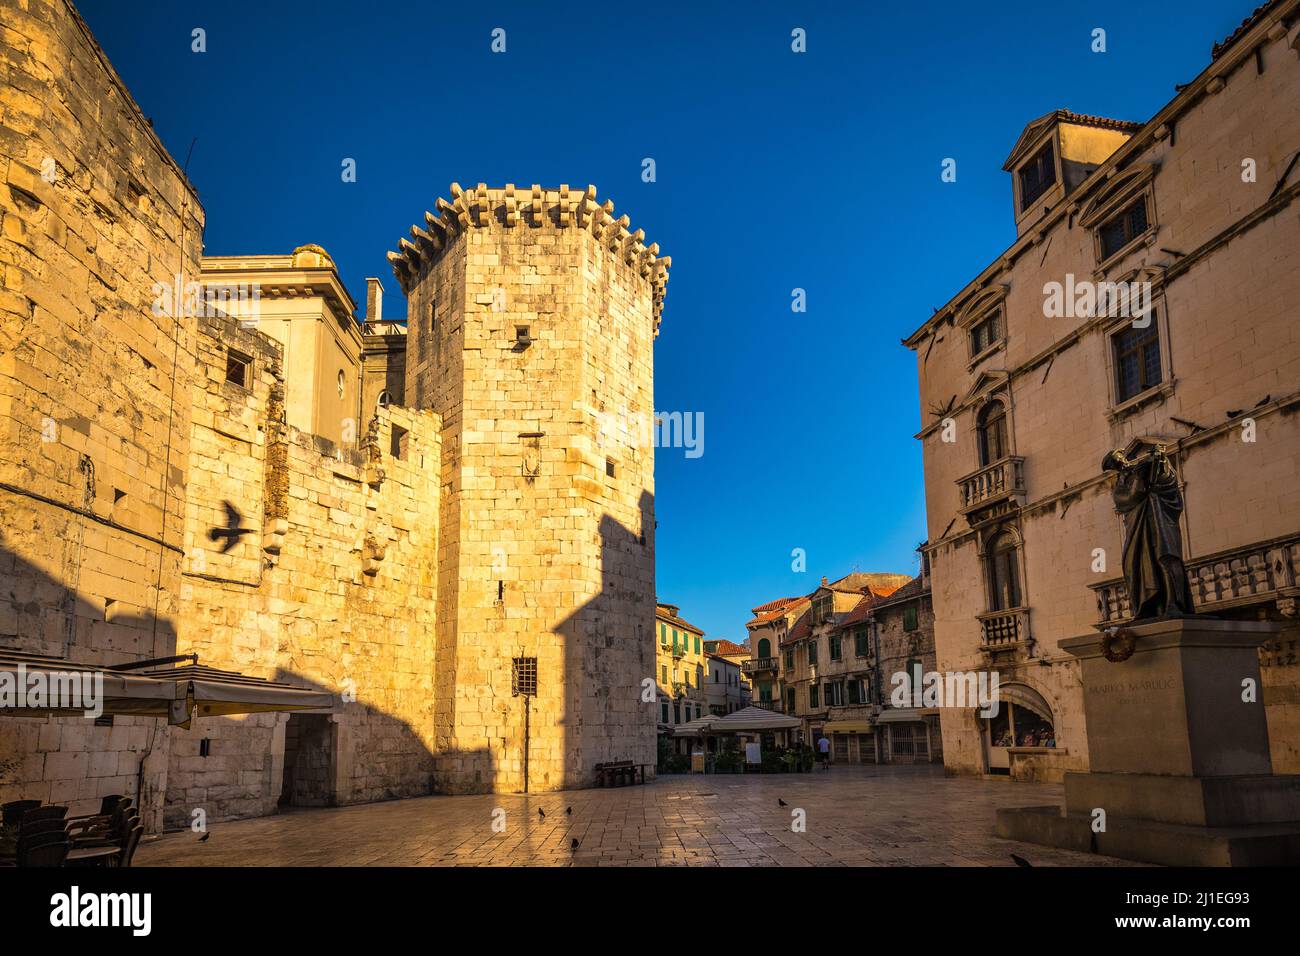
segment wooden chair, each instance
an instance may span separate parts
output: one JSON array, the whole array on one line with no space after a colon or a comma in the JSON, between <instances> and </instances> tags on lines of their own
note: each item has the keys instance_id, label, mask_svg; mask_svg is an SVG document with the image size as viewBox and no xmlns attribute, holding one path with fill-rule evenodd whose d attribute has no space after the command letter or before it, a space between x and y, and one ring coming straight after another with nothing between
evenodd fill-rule
<instances>
[{"instance_id":1,"label":"wooden chair","mask_svg":"<svg viewBox=\"0 0 1300 956\"><path fill-rule=\"evenodd\" d=\"M6 827L17 825L25 813L40 806L42 801L36 800L17 800L0 805L0 821Z\"/></svg>"},{"instance_id":2,"label":"wooden chair","mask_svg":"<svg viewBox=\"0 0 1300 956\"><path fill-rule=\"evenodd\" d=\"M41 821L48 820L64 821L67 813L67 806L40 806L28 810L19 818L19 826L20 830L25 826Z\"/></svg>"},{"instance_id":3,"label":"wooden chair","mask_svg":"<svg viewBox=\"0 0 1300 956\"><path fill-rule=\"evenodd\" d=\"M51 832L19 839L17 861L18 867L59 867L65 864L71 845L66 832Z\"/></svg>"},{"instance_id":4,"label":"wooden chair","mask_svg":"<svg viewBox=\"0 0 1300 956\"><path fill-rule=\"evenodd\" d=\"M69 830L75 843L79 844L105 840L115 828L121 830L123 822L127 817L133 814L138 817L132 800L124 798L117 803L115 808L110 814L98 814L85 817L75 818L69 822Z\"/></svg>"},{"instance_id":5,"label":"wooden chair","mask_svg":"<svg viewBox=\"0 0 1300 956\"><path fill-rule=\"evenodd\" d=\"M24 839L48 833L67 833L67 825L65 821L57 819L45 819L33 821L26 820L18 827L18 841L20 842Z\"/></svg>"}]
</instances>

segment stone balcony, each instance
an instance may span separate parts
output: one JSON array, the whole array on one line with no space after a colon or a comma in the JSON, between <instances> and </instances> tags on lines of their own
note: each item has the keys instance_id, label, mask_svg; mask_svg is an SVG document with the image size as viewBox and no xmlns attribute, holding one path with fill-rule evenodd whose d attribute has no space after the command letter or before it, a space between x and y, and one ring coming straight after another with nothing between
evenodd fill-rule
<instances>
[{"instance_id":1,"label":"stone balcony","mask_svg":"<svg viewBox=\"0 0 1300 956\"><path fill-rule=\"evenodd\" d=\"M763 658L752 658L741 662L741 669L743 674L754 674L766 672L776 672L778 669L778 659L775 657L765 657Z\"/></svg>"},{"instance_id":2,"label":"stone balcony","mask_svg":"<svg viewBox=\"0 0 1300 956\"><path fill-rule=\"evenodd\" d=\"M969 517L976 512L1001 502L1014 500L1022 505L1026 493L1024 479L1024 458L1020 456L1006 456L957 480L960 498L960 510Z\"/></svg>"},{"instance_id":3,"label":"stone balcony","mask_svg":"<svg viewBox=\"0 0 1300 956\"><path fill-rule=\"evenodd\" d=\"M1240 607L1275 602L1283 617L1297 617L1297 599L1300 595L1300 535L1291 535L1188 560L1187 571L1195 609L1209 614ZM1131 620L1132 610L1123 578L1115 578L1089 585L1096 593L1100 619L1096 626L1101 630Z\"/></svg>"},{"instance_id":4,"label":"stone balcony","mask_svg":"<svg viewBox=\"0 0 1300 956\"><path fill-rule=\"evenodd\" d=\"M1033 641L1029 628L1029 610L1024 607L977 614L981 629L981 651L991 659L1019 658L1027 655Z\"/></svg>"}]
</instances>

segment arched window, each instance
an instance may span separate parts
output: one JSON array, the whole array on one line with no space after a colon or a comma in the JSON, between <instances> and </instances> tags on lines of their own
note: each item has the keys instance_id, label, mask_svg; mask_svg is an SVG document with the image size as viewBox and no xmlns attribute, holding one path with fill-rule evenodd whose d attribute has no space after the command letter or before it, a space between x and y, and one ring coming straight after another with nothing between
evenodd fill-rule
<instances>
[{"instance_id":1,"label":"arched window","mask_svg":"<svg viewBox=\"0 0 1300 956\"><path fill-rule=\"evenodd\" d=\"M1005 408L1001 402L995 400L985 405L979 414L977 423L980 465L985 466L997 461L1009 454Z\"/></svg>"},{"instance_id":2,"label":"arched window","mask_svg":"<svg viewBox=\"0 0 1300 956\"><path fill-rule=\"evenodd\" d=\"M346 379L345 373L341 368L337 374L337 390L340 397L344 396Z\"/></svg>"},{"instance_id":3,"label":"arched window","mask_svg":"<svg viewBox=\"0 0 1300 956\"><path fill-rule=\"evenodd\" d=\"M387 408L391 401L390 393L386 390L384 390L379 393L377 400L377 406L381 408Z\"/></svg>"},{"instance_id":4,"label":"arched window","mask_svg":"<svg viewBox=\"0 0 1300 956\"><path fill-rule=\"evenodd\" d=\"M1009 531L1001 531L991 539L986 551L990 610L997 611L1019 607L1021 599L1018 566L1017 546L1014 538Z\"/></svg>"},{"instance_id":5,"label":"arched window","mask_svg":"<svg viewBox=\"0 0 1300 956\"><path fill-rule=\"evenodd\" d=\"M763 659L771 656L771 648L770 641L766 638L762 638L758 643L758 658Z\"/></svg>"}]
</instances>

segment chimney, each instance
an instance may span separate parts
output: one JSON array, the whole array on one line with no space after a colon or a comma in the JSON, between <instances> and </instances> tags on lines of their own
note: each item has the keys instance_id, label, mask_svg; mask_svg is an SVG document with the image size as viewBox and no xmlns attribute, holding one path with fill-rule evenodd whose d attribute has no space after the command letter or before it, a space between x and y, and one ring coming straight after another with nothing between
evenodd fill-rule
<instances>
[{"instance_id":1,"label":"chimney","mask_svg":"<svg viewBox=\"0 0 1300 956\"><path fill-rule=\"evenodd\" d=\"M367 277L366 322L375 323L382 321L382 303L383 287L380 279L375 277Z\"/></svg>"},{"instance_id":2,"label":"chimney","mask_svg":"<svg viewBox=\"0 0 1300 956\"><path fill-rule=\"evenodd\" d=\"M826 576L822 576L821 578L821 582L820 582L822 586L826 586L828 584L828 580Z\"/></svg>"}]
</instances>

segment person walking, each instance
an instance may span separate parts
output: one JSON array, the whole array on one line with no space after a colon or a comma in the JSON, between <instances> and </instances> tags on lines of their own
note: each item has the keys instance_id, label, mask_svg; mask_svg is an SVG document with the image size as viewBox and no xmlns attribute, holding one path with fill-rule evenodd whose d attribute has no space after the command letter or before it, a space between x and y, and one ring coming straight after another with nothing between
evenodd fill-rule
<instances>
[{"instance_id":1,"label":"person walking","mask_svg":"<svg viewBox=\"0 0 1300 956\"><path fill-rule=\"evenodd\" d=\"M829 770L830 742L823 733L817 742L818 750L818 758L824 770Z\"/></svg>"}]
</instances>

